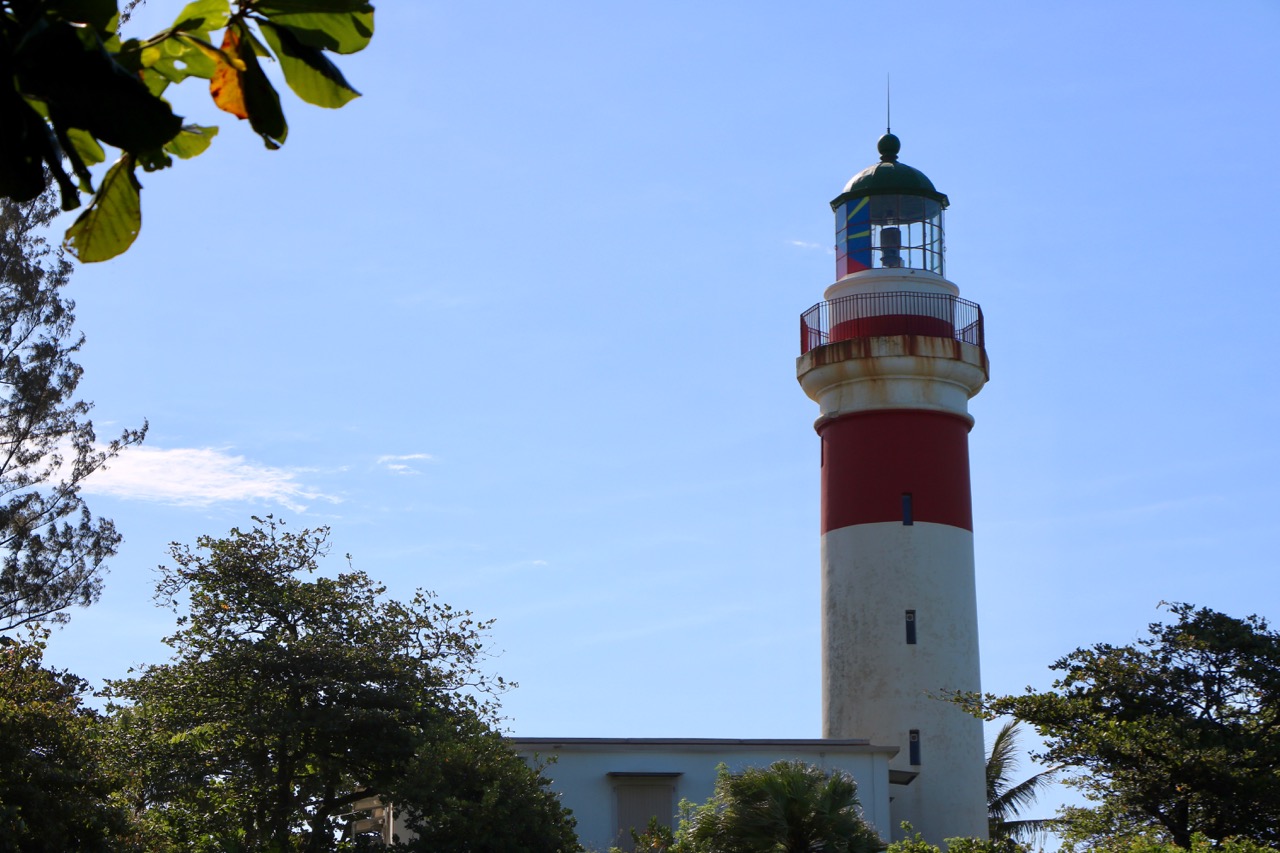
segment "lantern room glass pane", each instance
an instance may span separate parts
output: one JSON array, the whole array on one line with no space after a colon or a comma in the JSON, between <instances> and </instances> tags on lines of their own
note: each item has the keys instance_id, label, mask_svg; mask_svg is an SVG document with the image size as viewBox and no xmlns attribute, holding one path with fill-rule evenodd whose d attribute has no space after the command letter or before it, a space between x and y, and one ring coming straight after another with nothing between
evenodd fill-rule
<instances>
[{"instance_id":1,"label":"lantern room glass pane","mask_svg":"<svg viewBox=\"0 0 1280 853\"><path fill-rule=\"evenodd\" d=\"M925 197L908 195L883 195L853 199L838 206L836 213L837 244L836 249L838 278L868 269L887 268L917 268L944 276L943 209L939 202Z\"/></svg>"},{"instance_id":2,"label":"lantern room glass pane","mask_svg":"<svg viewBox=\"0 0 1280 853\"><path fill-rule=\"evenodd\" d=\"M839 206L836 211L836 235L837 277L843 277L849 274L872 268L873 263L871 250L870 199L864 197Z\"/></svg>"}]
</instances>

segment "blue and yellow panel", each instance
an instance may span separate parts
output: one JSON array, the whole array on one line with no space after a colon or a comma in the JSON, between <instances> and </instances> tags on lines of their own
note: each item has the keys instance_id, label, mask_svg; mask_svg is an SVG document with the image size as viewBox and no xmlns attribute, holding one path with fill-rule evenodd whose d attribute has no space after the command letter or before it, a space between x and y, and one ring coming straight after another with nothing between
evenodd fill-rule
<instances>
[{"instance_id":1,"label":"blue and yellow panel","mask_svg":"<svg viewBox=\"0 0 1280 853\"><path fill-rule=\"evenodd\" d=\"M869 198L863 197L840 205L836 212L837 242L836 250L837 260L837 278L853 273L868 269L872 266L871 228Z\"/></svg>"}]
</instances>

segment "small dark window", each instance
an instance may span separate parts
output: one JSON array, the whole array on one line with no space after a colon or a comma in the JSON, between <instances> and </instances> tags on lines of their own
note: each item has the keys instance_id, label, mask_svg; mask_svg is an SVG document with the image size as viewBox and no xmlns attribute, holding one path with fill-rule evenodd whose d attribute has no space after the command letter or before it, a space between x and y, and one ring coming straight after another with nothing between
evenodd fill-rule
<instances>
[{"instance_id":1,"label":"small dark window","mask_svg":"<svg viewBox=\"0 0 1280 853\"><path fill-rule=\"evenodd\" d=\"M916 621L916 610L906 610L905 614L906 640L907 644L917 644Z\"/></svg>"},{"instance_id":2,"label":"small dark window","mask_svg":"<svg viewBox=\"0 0 1280 853\"><path fill-rule=\"evenodd\" d=\"M912 766L921 766L920 735L919 730L910 730L909 751L909 759Z\"/></svg>"},{"instance_id":3,"label":"small dark window","mask_svg":"<svg viewBox=\"0 0 1280 853\"><path fill-rule=\"evenodd\" d=\"M901 497L902 507L902 521L903 525L913 525L913 498L912 493L903 493Z\"/></svg>"}]
</instances>

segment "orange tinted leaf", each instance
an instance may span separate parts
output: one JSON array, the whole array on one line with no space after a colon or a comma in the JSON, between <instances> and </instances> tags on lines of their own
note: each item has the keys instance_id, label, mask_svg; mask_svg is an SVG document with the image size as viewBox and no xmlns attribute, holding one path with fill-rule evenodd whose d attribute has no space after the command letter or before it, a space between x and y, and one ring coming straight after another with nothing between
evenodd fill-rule
<instances>
[{"instance_id":1,"label":"orange tinted leaf","mask_svg":"<svg viewBox=\"0 0 1280 853\"><path fill-rule=\"evenodd\" d=\"M217 68L210 82L210 93L216 105L221 109L232 114L241 119L246 119L249 115L245 100L241 71L230 62L227 57L238 57L240 37L235 27L229 27L225 33L222 44L223 55L217 55Z\"/></svg>"},{"instance_id":2,"label":"orange tinted leaf","mask_svg":"<svg viewBox=\"0 0 1280 853\"><path fill-rule=\"evenodd\" d=\"M279 148L286 138L287 128L277 93L262 70L257 59L257 51L269 56L266 46L260 46L244 23L232 21L226 29L220 53L226 58L219 61L210 85L211 94L218 107L242 119L248 119L254 131L262 137L265 145L271 149Z\"/></svg>"}]
</instances>

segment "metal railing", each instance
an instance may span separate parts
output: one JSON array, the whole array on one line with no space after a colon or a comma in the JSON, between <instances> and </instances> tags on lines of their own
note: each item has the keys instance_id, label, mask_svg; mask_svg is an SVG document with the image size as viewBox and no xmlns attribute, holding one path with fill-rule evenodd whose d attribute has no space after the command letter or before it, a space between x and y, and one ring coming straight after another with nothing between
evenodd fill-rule
<instances>
[{"instance_id":1,"label":"metal railing","mask_svg":"<svg viewBox=\"0 0 1280 853\"><path fill-rule=\"evenodd\" d=\"M947 294L908 292L900 291L852 295L816 304L801 315L801 350L803 354L818 346L855 338L894 335L917 335L952 338L958 341L981 347L985 346L982 311L978 304Z\"/></svg>"}]
</instances>

